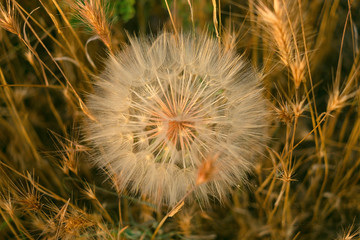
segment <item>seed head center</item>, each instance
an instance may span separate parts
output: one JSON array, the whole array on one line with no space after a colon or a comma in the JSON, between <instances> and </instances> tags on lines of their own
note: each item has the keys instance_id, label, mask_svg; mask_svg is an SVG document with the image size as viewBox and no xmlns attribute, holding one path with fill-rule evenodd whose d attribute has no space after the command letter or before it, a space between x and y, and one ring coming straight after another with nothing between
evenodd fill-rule
<instances>
[{"instance_id":1,"label":"seed head center","mask_svg":"<svg viewBox=\"0 0 360 240\"><path fill-rule=\"evenodd\" d=\"M183 149L187 147L192 141L195 135L194 136L194 131L195 131L193 123L189 121L179 120L169 120L167 129L166 134L167 139L173 143L178 149Z\"/></svg>"}]
</instances>

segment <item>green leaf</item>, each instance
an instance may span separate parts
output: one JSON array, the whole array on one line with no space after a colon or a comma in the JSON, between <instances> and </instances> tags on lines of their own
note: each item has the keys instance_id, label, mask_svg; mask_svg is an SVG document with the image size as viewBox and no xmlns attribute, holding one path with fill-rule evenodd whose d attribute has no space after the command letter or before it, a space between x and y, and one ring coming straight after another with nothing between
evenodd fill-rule
<instances>
[{"instance_id":1,"label":"green leaf","mask_svg":"<svg viewBox=\"0 0 360 240\"><path fill-rule=\"evenodd\" d=\"M125 22L129 21L131 19L135 16L135 9L134 4L135 6L135 0L111 0L113 1L109 2L110 8L113 12L114 10L114 15L118 16Z\"/></svg>"}]
</instances>

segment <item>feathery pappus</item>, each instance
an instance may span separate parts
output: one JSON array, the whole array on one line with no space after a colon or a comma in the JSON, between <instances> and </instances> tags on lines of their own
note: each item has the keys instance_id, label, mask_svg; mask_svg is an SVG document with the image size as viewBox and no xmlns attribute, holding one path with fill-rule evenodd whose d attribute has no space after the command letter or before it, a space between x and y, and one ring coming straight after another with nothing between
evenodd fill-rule
<instances>
[{"instance_id":1,"label":"feathery pappus","mask_svg":"<svg viewBox=\"0 0 360 240\"><path fill-rule=\"evenodd\" d=\"M261 76L240 56L233 50L226 50L216 39L204 34L174 34L165 32L156 37L146 39L142 38L130 37L130 45L114 56L108 58L103 74L96 80L94 93L89 94L87 105L97 121L88 121L86 138L96 150L93 160L97 166L105 169L112 176L116 176L116 188L127 189L132 193L146 196L159 204L175 205L192 187L197 186L193 196L202 204L209 204L209 197L213 197L221 201L233 186L243 184L246 178L246 174L254 165L256 156L262 151L265 140L267 110L261 87Z\"/></svg>"}]
</instances>

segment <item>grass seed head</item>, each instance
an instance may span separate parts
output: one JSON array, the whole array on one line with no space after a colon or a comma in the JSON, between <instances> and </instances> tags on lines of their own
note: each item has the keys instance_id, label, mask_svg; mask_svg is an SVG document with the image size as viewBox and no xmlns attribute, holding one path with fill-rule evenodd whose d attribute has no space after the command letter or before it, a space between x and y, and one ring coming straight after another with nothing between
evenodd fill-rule
<instances>
[{"instance_id":1,"label":"grass seed head","mask_svg":"<svg viewBox=\"0 0 360 240\"><path fill-rule=\"evenodd\" d=\"M75 1L67 0L69 4L75 11L80 19L97 34L107 47L111 50L111 35L108 22L106 18L106 1L100 0L93 0Z\"/></svg>"},{"instance_id":2,"label":"grass seed head","mask_svg":"<svg viewBox=\"0 0 360 240\"><path fill-rule=\"evenodd\" d=\"M12 4L11 4L10 0L7 0L6 2L7 7L5 8L0 2L0 28L2 28L14 34L19 35L20 33L20 28L17 21L15 17L14 5Z\"/></svg>"},{"instance_id":3,"label":"grass seed head","mask_svg":"<svg viewBox=\"0 0 360 240\"><path fill-rule=\"evenodd\" d=\"M0 208L4 210L9 216L14 217L15 215L15 211L16 209L11 195L9 191L7 194L1 193L0 194Z\"/></svg>"}]
</instances>

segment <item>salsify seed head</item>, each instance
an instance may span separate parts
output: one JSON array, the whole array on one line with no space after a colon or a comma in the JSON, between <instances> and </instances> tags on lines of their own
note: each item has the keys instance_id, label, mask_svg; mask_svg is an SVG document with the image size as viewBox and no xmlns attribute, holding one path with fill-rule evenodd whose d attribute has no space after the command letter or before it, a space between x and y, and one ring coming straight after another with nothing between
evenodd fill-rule
<instances>
[{"instance_id":1,"label":"salsify seed head","mask_svg":"<svg viewBox=\"0 0 360 240\"><path fill-rule=\"evenodd\" d=\"M97 166L105 169L110 175L115 176L117 189L127 189L134 194L141 194L159 204L175 205L187 192L195 186L194 196L201 204L207 204L210 196L222 200L232 187L244 183L247 173L253 166L256 158L262 150L266 139L265 135L267 110L260 83L260 76L235 51L227 50L215 39L205 34L179 34L163 33L157 37L148 39L131 37L130 44L121 52L106 61L106 68L102 75L97 79L94 93L88 96L88 107L98 121L88 121L86 138L90 141L97 153L92 158Z\"/></svg>"}]
</instances>

